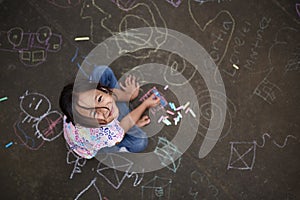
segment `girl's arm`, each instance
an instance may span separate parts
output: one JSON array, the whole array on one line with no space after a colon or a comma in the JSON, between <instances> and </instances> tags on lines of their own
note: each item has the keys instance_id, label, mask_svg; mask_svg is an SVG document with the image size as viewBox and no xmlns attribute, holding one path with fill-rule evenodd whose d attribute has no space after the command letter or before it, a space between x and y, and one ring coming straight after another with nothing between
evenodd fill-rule
<instances>
[{"instance_id":1,"label":"girl's arm","mask_svg":"<svg viewBox=\"0 0 300 200\"><path fill-rule=\"evenodd\" d=\"M154 107L160 104L160 99L153 94L148 98L141 104L127 115L120 121L120 125L124 130L125 134L131 127L133 127L136 123L141 117L141 116L147 108Z\"/></svg>"}]
</instances>

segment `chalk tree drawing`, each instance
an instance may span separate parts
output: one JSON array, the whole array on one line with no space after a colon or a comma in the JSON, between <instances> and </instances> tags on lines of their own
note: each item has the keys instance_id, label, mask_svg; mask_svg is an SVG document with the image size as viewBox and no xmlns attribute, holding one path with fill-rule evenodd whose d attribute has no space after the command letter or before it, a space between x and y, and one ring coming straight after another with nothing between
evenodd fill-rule
<instances>
[{"instance_id":1,"label":"chalk tree drawing","mask_svg":"<svg viewBox=\"0 0 300 200\"><path fill-rule=\"evenodd\" d=\"M231 169L248 170L252 170L253 167L255 162L256 152L256 142L254 141L252 142L230 142L231 148L230 156L227 168L227 170Z\"/></svg>"},{"instance_id":2,"label":"chalk tree drawing","mask_svg":"<svg viewBox=\"0 0 300 200\"><path fill-rule=\"evenodd\" d=\"M180 165L181 159L181 157L180 157L176 160L177 157L182 155L182 154L174 144L173 144L165 138L161 137L159 137L158 143L154 151L155 154L158 155L159 160L160 160L162 165L166 167L170 170L176 173L176 172Z\"/></svg>"},{"instance_id":3,"label":"chalk tree drawing","mask_svg":"<svg viewBox=\"0 0 300 200\"><path fill-rule=\"evenodd\" d=\"M202 33L204 33L209 32L214 40L211 42L211 46L208 48L206 48L209 53L213 59L216 63L218 65L221 63L225 56L227 52L229 44L232 38L232 37L235 27L236 24L234 19L230 12L226 10L222 10L218 13L217 13L215 17L211 19L203 25L199 25L204 23L200 22L202 18L200 17L196 17L196 14L200 12L196 10L201 7L197 4L197 3L192 0L188 0L189 13L192 19ZM211 31L207 30L211 28L209 27L218 27L219 29L218 33L217 34ZM195 4L196 3L196 5L192 5L193 3Z\"/></svg>"},{"instance_id":4,"label":"chalk tree drawing","mask_svg":"<svg viewBox=\"0 0 300 200\"><path fill-rule=\"evenodd\" d=\"M25 33L22 28L18 27L13 28L6 32L1 30L0 35L0 50L4 51L15 52L19 53L19 60L26 66L33 67L41 64L46 61L48 51L49 52L57 52L61 49L62 39L61 35L56 34L52 33L52 31L49 26L44 26L39 28L36 32L31 32Z\"/></svg>"},{"instance_id":5,"label":"chalk tree drawing","mask_svg":"<svg viewBox=\"0 0 300 200\"><path fill-rule=\"evenodd\" d=\"M254 90L253 94L261 98L266 102L269 104L275 103L274 102L275 100L277 95L275 94L281 92L281 89L274 83L273 83L267 79L273 70L273 68L271 68L269 72L262 81L258 84Z\"/></svg>"},{"instance_id":6,"label":"chalk tree drawing","mask_svg":"<svg viewBox=\"0 0 300 200\"><path fill-rule=\"evenodd\" d=\"M51 111L51 104L49 100L46 96L39 93L29 93L27 90L24 95L20 97L20 108L22 112L19 117L19 120L15 121L14 128L15 133L22 143L28 148L32 150L37 150L43 145L45 141L50 142L54 140L60 136L63 131L62 127L63 119L61 114L57 111Z\"/></svg>"},{"instance_id":7,"label":"chalk tree drawing","mask_svg":"<svg viewBox=\"0 0 300 200\"><path fill-rule=\"evenodd\" d=\"M214 199L218 200L219 193L220 193L218 188L212 183L211 182L207 175L201 172L194 170L190 175L192 181L194 185L190 188L189 193L193 198L193 199L199 199L199 197L197 198L198 195L198 193L201 198L200 199Z\"/></svg>"},{"instance_id":8,"label":"chalk tree drawing","mask_svg":"<svg viewBox=\"0 0 300 200\"><path fill-rule=\"evenodd\" d=\"M100 37L104 31L105 31L111 35L115 35L132 28L147 27L151 27L151 31L144 33L139 33L127 35L121 39L117 41L115 41L119 49L119 54L128 53L130 49L135 49L137 51L145 48L146 47L152 46L154 50L151 52L155 52L166 41L167 33L167 28L164 32L159 31L156 27L166 27L166 24L158 8L154 2L150 1L145 1L149 4L144 3L140 1L133 6L128 8L127 12L124 17L120 18L112 13L108 13L96 0L90 1L84 1L82 6L80 15L82 19L90 19L90 37L92 43L97 44L103 41L103 37L97 38L98 34ZM150 55L143 55L142 58L149 56ZM128 27L129 25L135 27ZM150 41L156 41L151 43ZM141 58L138 55L137 58Z\"/></svg>"},{"instance_id":9,"label":"chalk tree drawing","mask_svg":"<svg viewBox=\"0 0 300 200\"><path fill-rule=\"evenodd\" d=\"M71 173L69 178L72 179L75 173L81 174L80 173L82 172L81 169L86 163L86 159L79 156L74 152L70 149L69 145L66 144L66 146L68 150L66 160L67 164L72 165L70 164L74 164L74 167Z\"/></svg>"},{"instance_id":10,"label":"chalk tree drawing","mask_svg":"<svg viewBox=\"0 0 300 200\"><path fill-rule=\"evenodd\" d=\"M125 179L128 178L135 177L135 179L133 185L134 187L138 186L141 182L144 176L143 172L140 178L138 173L134 172L129 173L129 171L133 165L134 163L126 158L118 154L109 153L103 160L102 159L99 163L96 172L101 176L113 187L116 189L120 188L120 187ZM104 162L109 164L111 167L106 166L100 162L102 162L105 160L109 160Z\"/></svg>"},{"instance_id":11,"label":"chalk tree drawing","mask_svg":"<svg viewBox=\"0 0 300 200\"><path fill-rule=\"evenodd\" d=\"M81 1L82 0L46 0L50 3L56 6L56 7L63 8L72 8L77 6L80 5Z\"/></svg>"},{"instance_id":12,"label":"chalk tree drawing","mask_svg":"<svg viewBox=\"0 0 300 200\"><path fill-rule=\"evenodd\" d=\"M146 183L144 184L146 185L141 186L142 192L142 200L169 200L170 198L170 193L172 181L172 179L157 177L159 176L155 176L155 177Z\"/></svg>"},{"instance_id":13,"label":"chalk tree drawing","mask_svg":"<svg viewBox=\"0 0 300 200\"><path fill-rule=\"evenodd\" d=\"M271 138L271 137L268 133L264 133L262 136L262 144L258 144L256 140L252 142L230 142L231 148L230 156L229 161L227 166L227 170L231 169L246 170L252 170L255 163L256 151L257 147L262 148L265 146L265 141L266 143L265 137ZM278 144L273 138L272 142L274 145L281 149L285 147L287 143L288 138L298 139L294 136L292 135L287 135L283 143L284 144Z\"/></svg>"},{"instance_id":14,"label":"chalk tree drawing","mask_svg":"<svg viewBox=\"0 0 300 200\"><path fill-rule=\"evenodd\" d=\"M92 189L94 189L95 193L96 191L97 199L102 200L101 192L99 188L97 187L96 182L97 178L94 178L87 187L86 187L76 196L74 200L80 200L84 194L85 193L89 190Z\"/></svg>"}]
</instances>

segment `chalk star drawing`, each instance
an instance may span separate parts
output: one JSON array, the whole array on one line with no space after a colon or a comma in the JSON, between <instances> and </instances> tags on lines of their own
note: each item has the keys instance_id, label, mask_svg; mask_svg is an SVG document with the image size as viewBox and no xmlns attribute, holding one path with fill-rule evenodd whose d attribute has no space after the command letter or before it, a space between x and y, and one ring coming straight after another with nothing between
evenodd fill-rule
<instances>
[{"instance_id":1,"label":"chalk star drawing","mask_svg":"<svg viewBox=\"0 0 300 200\"><path fill-rule=\"evenodd\" d=\"M157 145L154 151L155 154L158 155L159 160L160 160L162 165L166 167L170 170L176 173L176 172L180 165L181 159L181 157L178 158L176 162L175 158L176 160L176 157L183 155L182 154L174 144L173 144L165 138L161 137L159 137L159 140ZM167 164L170 163L171 161L171 164Z\"/></svg>"},{"instance_id":2,"label":"chalk star drawing","mask_svg":"<svg viewBox=\"0 0 300 200\"><path fill-rule=\"evenodd\" d=\"M105 166L100 162L102 161L99 162L97 170L96 170L98 174L104 178L110 185L116 189L118 189L122 184L125 179L126 178L130 178L134 176L135 176L135 179L133 185L134 187L140 184L143 178L144 174L144 172L140 178L139 179L139 175L135 172L133 172L129 173L129 171L133 165L134 163L126 158L118 154L109 153L104 159L105 160L109 160L104 163L109 163L110 166L113 166L111 167Z\"/></svg>"},{"instance_id":3,"label":"chalk star drawing","mask_svg":"<svg viewBox=\"0 0 300 200\"><path fill-rule=\"evenodd\" d=\"M146 185L141 186L142 192L142 200L166 200L170 199L170 192L172 180L167 178L163 178L156 176L155 177L145 184Z\"/></svg>"},{"instance_id":4,"label":"chalk star drawing","mask_svg":"<svg viewBox=\"0 0 300 200\"><path fill-rule=\"evenodd\" d=\"M256 152L256 142L254 141L252 142L230 142L231 148L230 156L229 161L227 168L228 169L250 170L252 170L253 167L255 162ZM244 151L240 150L243 148Z\"/></svg>"},{"instance_id":5,"label":"chalk star drawing","mask_svg":"<svg viewBox=\"0 0 300 200\"><path fill-rule=\"evenodd\" d=\"M102 198L101 193L99 189L95 183L96 183L97 178L94 178L87 187L82 190L75 198L74 200L76 200L81 199L85 192L86 192L92 188L95 191L98 198L96 199L102 200Z\"/></svg>"}]
</instances>

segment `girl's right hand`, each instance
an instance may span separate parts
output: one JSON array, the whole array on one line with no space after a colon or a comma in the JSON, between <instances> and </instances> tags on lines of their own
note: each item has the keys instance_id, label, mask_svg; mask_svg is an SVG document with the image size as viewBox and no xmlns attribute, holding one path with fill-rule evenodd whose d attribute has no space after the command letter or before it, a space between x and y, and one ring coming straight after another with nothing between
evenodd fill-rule
<instances>
[{"instance_id":1,"label":"girl's right hand","mask_svg":"<svg viewBox=\"0 0 300 200\"><path fill-rule=\"evenodd\" d=\"M144 103L145 104L147 108L158 106L160 103L160 98L158 97L154 94L153 94L145 100Z\"/></svg>"}]
</instances>

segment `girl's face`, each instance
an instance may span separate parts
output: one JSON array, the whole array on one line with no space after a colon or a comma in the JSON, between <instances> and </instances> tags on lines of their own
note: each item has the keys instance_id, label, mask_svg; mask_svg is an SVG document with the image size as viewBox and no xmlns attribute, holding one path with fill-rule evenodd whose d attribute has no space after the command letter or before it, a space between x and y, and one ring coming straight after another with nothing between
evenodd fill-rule
<instances>
[{"instance_id":1,"label":"girl's face","mask_svg":"<svg viewBox=\"0 0 300 200\"><path fill-rule=\"evenodd\" d=\"M119 111L116 105L115 101L106 89L99 90L97 89L92 89L78 94L78 101L76 107L75 107L80 114L89 118L93 118L97 120L99 124L105 124L109 123L118 117L119 113Z\"/></svg>"}]
</instances>

